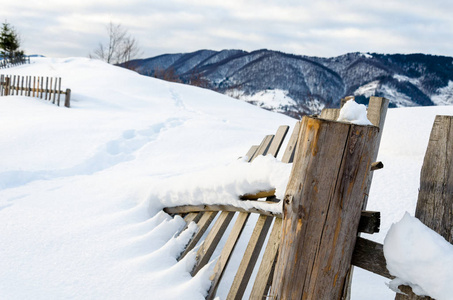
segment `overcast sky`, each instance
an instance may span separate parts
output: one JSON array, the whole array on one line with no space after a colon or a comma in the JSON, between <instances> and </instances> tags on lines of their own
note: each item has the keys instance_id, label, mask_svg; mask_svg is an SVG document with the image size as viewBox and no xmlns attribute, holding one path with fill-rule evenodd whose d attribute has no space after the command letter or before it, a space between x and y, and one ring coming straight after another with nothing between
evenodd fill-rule
<instances>
[{"instance_id":1,"label":"overcast sky","mask_svg":"<svg viewBox=\"0 0 453 300\"><path fill-rule=\"evenodd\" d=\"M405 53L422 53L453 56L453 0L402 0L398 1L334 0L301 1L287 0L144 0L0 0L0 15L21 34L23 48L27 54L40 54L52 57L88 56L101 42L105 42L107 37L106 25L110 22L121 24L139 43L143 52L142 57L149 57L165 53L189 52L201 49L241 49L250 51L264 48L303 55L330 57L352 52Z\"/></svg>"}]
</instances>

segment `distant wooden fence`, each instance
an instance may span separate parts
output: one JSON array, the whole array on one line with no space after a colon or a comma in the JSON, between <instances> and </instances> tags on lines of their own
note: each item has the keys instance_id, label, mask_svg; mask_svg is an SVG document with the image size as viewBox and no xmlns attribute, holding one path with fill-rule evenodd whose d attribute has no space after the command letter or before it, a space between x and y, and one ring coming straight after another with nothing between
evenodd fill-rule
<instances>
[{"instance_id":1,"label":"distant wooden fence","mask_svg":"<svg viewBox=\"0 0 453 300\"><path fill-rule=\"evenodd\" d=\"M30 58L27 56L17 56L13 58L7 58L0 60L0 69L7 68L18 65L23 64L30 63Z\"/></svg>"},{"instance_id":2,"label":"distant wooden fence","mask_svg":"<svg viewBox=\"0 0 453 300\"><path fill-rule=\"evenodd\" d=\"M65 94L64 105L66 107L70 107L70 100L71 90L66 88L65 92L61 90L61 78L54 77L32 76L8 75L0 75L0 96L9 96L13 95L22 96L34 97L50 101L54 104L60 106L60 96Z\"/></svg>"}]
</instances>

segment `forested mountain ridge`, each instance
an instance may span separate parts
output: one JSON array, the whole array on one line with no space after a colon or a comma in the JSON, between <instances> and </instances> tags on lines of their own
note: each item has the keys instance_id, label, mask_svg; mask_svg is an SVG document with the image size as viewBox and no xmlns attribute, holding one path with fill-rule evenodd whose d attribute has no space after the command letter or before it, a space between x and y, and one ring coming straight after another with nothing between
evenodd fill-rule
<instances>
[{"instance_id":1,"label":"forested mountain ridge","mask_svg":"<svg viewBox=\"0 0 453 300\"><path fill-rule=\"evenodd\" d=\"M350 53L336 57L328 58L301 56L263 49L251 52L239 50L224 50L220 51L202 50L190 53L166 54L150 58L134 60L127 63L127 67L131 68L142 74L205 87L260 106L267 109L284 113L295 117L305 114L317 113L324 107L338 106L340 99L353 94L360 103L371 95L389 98L391 107L440 105L453 103L453 57L418 54L396 54Z\"/></svg>"}]
</instances>

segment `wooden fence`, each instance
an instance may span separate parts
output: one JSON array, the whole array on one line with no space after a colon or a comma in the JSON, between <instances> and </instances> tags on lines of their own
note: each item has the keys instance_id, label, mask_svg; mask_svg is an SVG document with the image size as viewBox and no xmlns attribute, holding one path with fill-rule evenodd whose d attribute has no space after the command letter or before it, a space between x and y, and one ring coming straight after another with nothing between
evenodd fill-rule
<instances>
[{"instance_id":1,"label":"wooden fence","mask_svg":"<svg viewBox=\"0 0 453 300\"><path fill-rule=\"evenodd\" d=\"M54 104L60 106L60 96L65 94L64 105L66 107L70 107L70 102L71 90L66 88L65 92L61 90L61 78L54 77L32 76L8 75L0 75L0 96L10 96L14 95L23 96L34 97L50 101Z\"/></svg>"},{"instance_id":2,"label":"wooden fence","mask_svg":"<svg viewBox=\"0 0 453 300\"><path fill-rule=\"evenodd\" d=\"M0 69L7 68L18 65L23 64L30 63L30 57L28 56L22 55L24 56L17 56L13 58L7 58L0 60Z\"/></svg>"},{"instance_id":3,"label":"wooden fence","mask_svg":"<svg viewBox=\"0 0 453 300\"><path fill-rule=\"evenodd\" d=\"M166 213L182 215L187 223L196 222L198 229L179 259L196 249L196 264L191 273L193 276L207 264L224 234L228 233L229 223L236 218L210 278L212 283L206 299L214 299L218 287L232 255L241 255L242 259L226 299L242 299L263 246L262 260L251 290L250 299L349 299L352 265L391 279L395 278L387 270L382 244L357 236L357 232L375 233L379 231L380 213L361 210L366 202L373 171L383 167L382 163L374 163L389 101L383 98L371 97L367 116L376 127L352 125L331 121L335 120L338 110L326 110L320 115L326 119L306 117L295 126L282 159L283 162L293 162L293 168L285 196L282 200L283 214L277 214L263 209L245 209L227 205L196 205L165 208ZM416 215L421 221L453 243L453 216L451 212L453 203L453 116L437 116L433 126L420 178L420 187ZM271 155L276 156L288 130L288 126L281 126L275 135L266 136L260 146L252 146L247 155L250 162L258 155ZM234 249L251 214L259 215L245 251L235 254ZM407 295L397 294L396 299L413 300L432 298L415 296L409 287L400 286ZM266 196L268 201L280 201L269 192L248 196L243 199L254 200Z\"/></svg>"},{"instance_id":4,"label":"wooden fence","mask_svg":"<svg viewBox=\"0 0 453 300\"><path fill-rule=\"evenodd\" d=\"M211 223L215 222L196 252L196 264L191 273L195 275L209 260L233 217L237 212L237 217L211 275L212 284L206 299L214 299L223 274L250 214L255 212L259 215L245 252L240 254L242 259L226 299L242 299L262 248L265 248L255 281L251 290L250 299L348 299L349 295L351 260L362 265L369 261L367 255L353 258L353 253L359 253L368 240L357 238L357 232L373 233L378 231L380 221L378 212L362 211L362 206L366 199L371 181L371 174L383 164L373 162L376 157L388 104L387 98L371 97L367 116L375 126L362 126L336 122L334 115L338 114L339 109L323 113L320 117L304 117L294 129L282 159L283 162L293 162L293 169L287 189L285 198L281 200L284 214L276 214L263 209L246 210L226 205L207 205L172 207L164 208L167 213L183 215L187 222L194 221L200 227L182 254L181 258L194 249ZM252 160L258 155L277 155L288 128L282 125L275 135L266 136L260 146L253 146L247 155ZM268 201L280 201L265 193ZM263 245L269 232L268 243ZM248 195L246 199L254 199L253 195Z\"/></svg>"}]
</instances>

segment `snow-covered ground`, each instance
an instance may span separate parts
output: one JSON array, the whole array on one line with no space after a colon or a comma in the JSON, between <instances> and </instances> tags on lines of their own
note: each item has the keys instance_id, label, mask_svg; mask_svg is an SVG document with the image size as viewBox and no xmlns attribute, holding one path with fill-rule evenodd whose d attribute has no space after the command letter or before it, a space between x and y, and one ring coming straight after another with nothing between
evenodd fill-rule
<instances>
[{"instance_id":1,"label":"snow-covered ground","mask_svg":"<svg viewBox=\"0 0 453 300\"><path fill-rule=\"evenodd\" d=\"M204 183L213 195L235 190L234 182L222 175L237 170L253 177L238 158L244 155L252 144L258 144L265 135L276 131L280 124L294 125L295 120L204 89L161 81L93 60L82 58L57 59L34 58L31 64L4 70L11 74L50 76L61 76L63 88L72 88L71 108L58 107L43 100L16 96L0 97L0 246L0 299L202 299L209 284L209 273L206 269L193 278L188 274L194 257L189 255L178 263L175 258L183 248L193 227L175 239L174 234L185 224L181 218L173 219L160 210L165 204L176 199L168 193L172 184L181 196L186 189L196 199L199 191L193 188L207 174L214 176ZM382 243L391 225L402 218L405 212L414 213L419 183L419 173L435 114L453 114L453 106L389 109L379 156L386 168L375 172L369 200L368 209L382 211L381 233L365 237ZM393 299L394 293L385 285L390 281L355 267L353 285L353 299ZM280 164L270 159L258 160L259 168L281 168ZM216 176L224 183L222 190L215 190ZM261 185L279 180L263 176Z\"/></svg>"}]
</instances>

